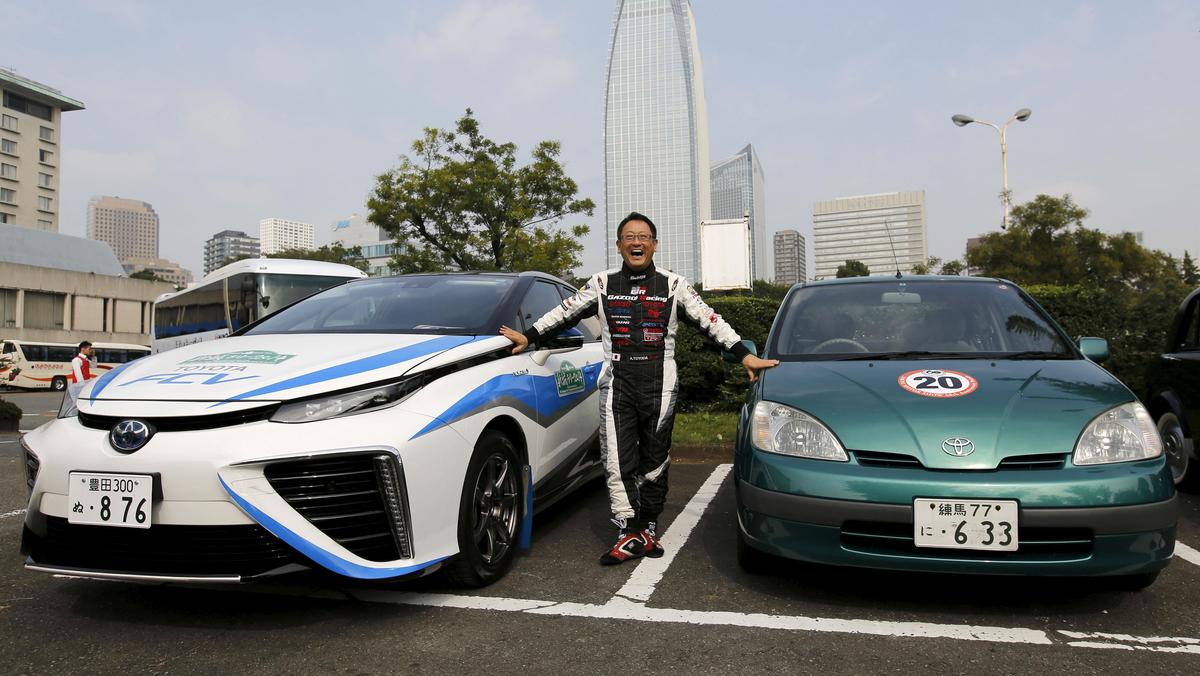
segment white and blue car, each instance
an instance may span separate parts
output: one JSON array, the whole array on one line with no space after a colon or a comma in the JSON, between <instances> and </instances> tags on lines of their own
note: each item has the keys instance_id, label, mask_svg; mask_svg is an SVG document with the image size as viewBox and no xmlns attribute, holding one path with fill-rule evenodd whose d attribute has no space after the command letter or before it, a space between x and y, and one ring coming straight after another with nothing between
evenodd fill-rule
<instances>
[{"instance_id":1,"label":"white and blue car","mask_svg":"<svg viewBox=\"0 0 1200 676\"><path fill-rule=\"evenodd\" d=\"M459 585L483 586L505 575L529 530L531 515L600 473L597 384L604 361L598 325L593 318L536 349L512 355L510 341L497 335L500 324L522 329L574 292L561 280L539 273L447 273L355 280L308 297L222 340L186 346L131 362L86 385L75 399L65 398L59 418L22 438L30 497L21 544L29 570L111 579L234 582L306 569L323 569L358 579L388 579L443 570Z\"/></svg>"}]
</instances>

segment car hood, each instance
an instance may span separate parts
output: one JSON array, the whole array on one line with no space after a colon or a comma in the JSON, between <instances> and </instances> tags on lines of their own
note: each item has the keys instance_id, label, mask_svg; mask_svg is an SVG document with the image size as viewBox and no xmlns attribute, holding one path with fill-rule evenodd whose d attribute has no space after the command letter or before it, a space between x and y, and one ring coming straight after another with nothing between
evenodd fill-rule
<instances>
[{"instance_id":1,"label":"car hood","mask_svg":"<svg viewBox=\"0 0 1200 676\"><path fill-rule=\"evenodd\" d=\"M900 453L918 457L927 468L964 469L992 469L1004 458L1015 455L1071 452L1082 429L1096 416L1115 405L1135 400L1131 392L1111 375L1089 360L960 360L930 361L899 361L785 362L763 374L759 397L798 408L815 416L832 430L848 450ZM905 374L926 370L954 371L971 376L979 385L971 392L960 396L932 397L911 392L899 383ZM970 439L975 451L960 458L943 449L943 441L955 437Z\"/></svg>"},{"instance_id":2,"label":"car hood","mask_svg":"<svg viewBox=\"0 0 1200 676\"><path fill-rule=\"evenodd\" d=\"M510 344L504 337L391 334L309 334L305 335L257 335L228 338L185 346L134 361L112 370L83 389L79 395L81 411L101 413L97 408L112 409L103 403L121 401L170 402L171 415L186 415L183 409L196 409L193 414L233 411L254 404L295 399L391 379L411 372L493 351ZM166 410L157 404L145 410Z\"/></svg>"}]
</instances>

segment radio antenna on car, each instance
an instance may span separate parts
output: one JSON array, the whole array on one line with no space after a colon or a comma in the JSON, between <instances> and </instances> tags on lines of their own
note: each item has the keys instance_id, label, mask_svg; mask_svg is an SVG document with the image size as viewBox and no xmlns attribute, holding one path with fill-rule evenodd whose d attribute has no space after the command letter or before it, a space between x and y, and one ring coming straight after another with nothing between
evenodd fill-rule
<instances>
[{"instance_id":1,"label":"radio antenna on car","mask_svg":"<svg viewBox=\"0 0 1200 676\"><path fill-rule=\"evenodd\" d=\"M894 263L896 268L895 277L898 279L902 277L897 255L895 249L893 240L890 231L890 226L887 218L885 215L883 222L884 228L887 235L893 256Z\"/></svg>"}]
</instances>

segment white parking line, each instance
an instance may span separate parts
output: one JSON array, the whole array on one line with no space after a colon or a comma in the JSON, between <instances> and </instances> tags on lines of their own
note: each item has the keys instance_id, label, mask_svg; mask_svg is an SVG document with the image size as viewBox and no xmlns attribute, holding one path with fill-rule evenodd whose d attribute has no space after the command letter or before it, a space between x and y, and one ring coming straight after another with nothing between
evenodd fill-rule
<instances>
[{"instance_id":1,"label":"white parking line","mask_svg":"<svg viewBox=\"0 0 1200 676\"><path fill-rule=\"evenodd\" d=\"M3 519L22 515L26 513L26 509L20 509L18 510L12 511L4 513L0 513L0 519Z\"/></svg>"},{"instance_id":2,"label":"white parking line","mask_svg":"<svg viewBox=\"0 0 1200 676\"><path fill-rule=\"evenodd\" d=\"M661 538L665 554L659 558L642 558L626 583L617 593L618 596L642 602L648 601L671 563L701 519L706 508L715 497L720 487L732 468L732 464L722 464L717 467L688 503Z\"/></svg>"},{"instance_id":3,"label":"white parking line","mask_svg":"<svg viewBox=\"0 0 1200 676\"><path fill-rule=\"evenodd\" d=\"M1200 565L1200 551L1188 546L1177 540L1175 546L1175 556L1195 565Z\"/></svg>"}]
</instances>

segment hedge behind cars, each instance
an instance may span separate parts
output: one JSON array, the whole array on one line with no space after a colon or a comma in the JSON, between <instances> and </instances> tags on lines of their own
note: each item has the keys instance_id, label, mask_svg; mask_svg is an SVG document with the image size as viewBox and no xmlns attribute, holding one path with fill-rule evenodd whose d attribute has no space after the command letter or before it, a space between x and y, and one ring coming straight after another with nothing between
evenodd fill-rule
<instances>
[{"instance_id":1,"label":"hedge behind cars","mask_svg":"<svg viewBox=\"0 0 1200 676\"><path fill-rule=\"evenodd\" d=\"M1171 320L1183 297L1175 297L1174 289L1148 293L1125 289L1114 291L1081 285L1033 285L1024 289L1054 317L1071 337L1092 336L1107 339L1111 357L1102 365L1126 384L1136 394L1141 395L1145 386L1145 370L1162 349ZM748 382L744 369L721 361L718 348L689 326L679 331L676 344L680 383L679 410L686 411L739 411L747 391ZM744 339L753 339L761 352L780 303L776 298L757 296L707 296L706 301L734 327Z\"/></svg>"}]
</instances>

